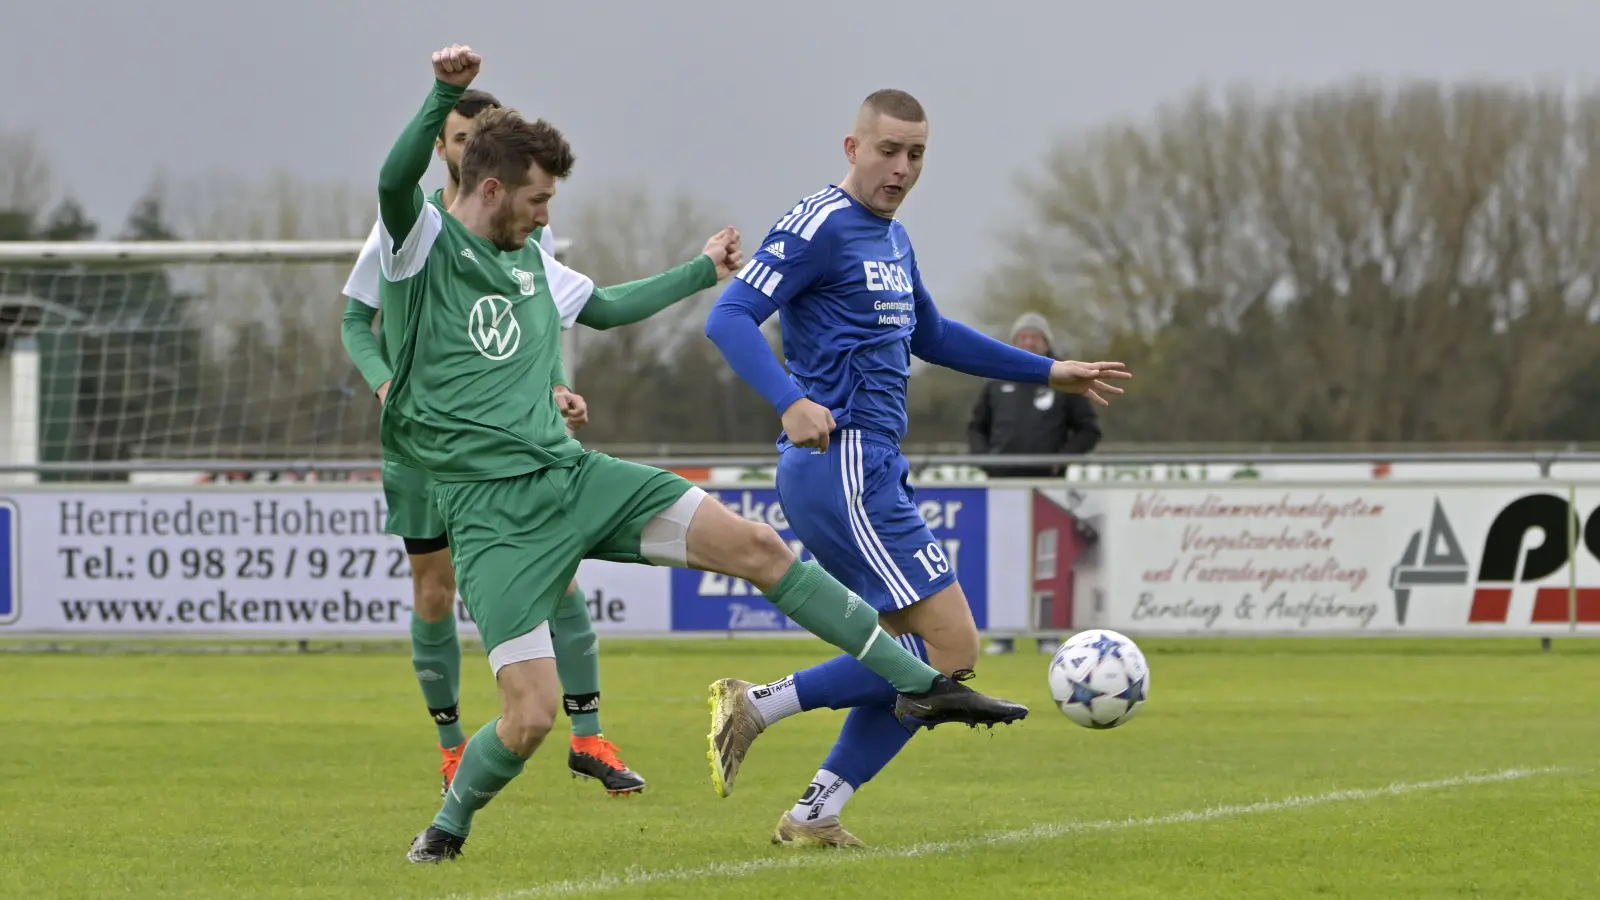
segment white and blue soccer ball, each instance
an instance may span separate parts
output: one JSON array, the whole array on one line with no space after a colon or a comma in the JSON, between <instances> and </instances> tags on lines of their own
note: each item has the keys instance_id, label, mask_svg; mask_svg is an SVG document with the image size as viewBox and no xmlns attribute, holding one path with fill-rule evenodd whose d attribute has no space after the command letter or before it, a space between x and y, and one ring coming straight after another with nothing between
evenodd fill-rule
<instances>
[{"instance_id":1,"label":"white and blue soccer ball","mask_svg":"<svg viewBox=\"0 0 1600 900\"><path fill-rule=\"evenodd\" d=\"M1048 677L1051 694L1061 712L1078 725L1094 729L1109 729L1125 723L1135 716L1149 695L1150 674L1145 655L1131 639L1113 630L1093 629L1074 635L1061 645L1051 660Z\"/></svg>"}]
</instances>

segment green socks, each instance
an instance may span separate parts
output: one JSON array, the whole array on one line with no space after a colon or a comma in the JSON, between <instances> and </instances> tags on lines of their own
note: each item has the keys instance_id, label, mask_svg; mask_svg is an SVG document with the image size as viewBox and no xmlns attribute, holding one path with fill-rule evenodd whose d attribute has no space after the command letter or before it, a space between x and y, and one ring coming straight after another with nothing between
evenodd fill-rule
<instances>
[{"instance_id":1,"label":"green socks","mask_svg":"<svg viewBox=\"0 0 1600 900\"><path fill-rule=\"evenodd\" d=\"M482 808L522 771L527 759L515 754L503 745L496 733L497 716L477 732L466 746L460 765L447 793L445 802L433 822L434 826L462 838L469 836L473 815Z\"/></svg>"},{"instance_id":2,"label":"green socks","mask_svg":"<svg viewBox=\"0 0 1600 900\"><path fill-rule=\"evenodd\" d=\"M437 727L440 747L455 748L467 740L459 722L458 705L461 652L454 615L449 615L437 622L426 622L413 614L411 621L412 655L413 664L427 707Z\"/></svg>"},{"instance_id":3,"label":"green socks","mask_svg":"<svg viewBox=\"0 0 1600 900\"><path fill-rule=\"evenodd\" d=\"M886 679L901 693L920 693L928 690L939 673L914 655L879 627L877 612L846 588L813 561L797 561L766 596L777 609L810 632L860 660L866 667Z\"/></svg>"},{"instance_id":4,"label":"green socks","mask_svg":"<svg viewBox=\"0 0 1600 900\"><path fill-rule=\"evenodd\" d=\"M599 710L600 676L597 639L583 594L574 584L574 589L566 594L556 606L549 623L556 656L556 665L563 692L563 708L571 720L572 734L577 737L601 735Z\"/></svg>"}]
</instances>

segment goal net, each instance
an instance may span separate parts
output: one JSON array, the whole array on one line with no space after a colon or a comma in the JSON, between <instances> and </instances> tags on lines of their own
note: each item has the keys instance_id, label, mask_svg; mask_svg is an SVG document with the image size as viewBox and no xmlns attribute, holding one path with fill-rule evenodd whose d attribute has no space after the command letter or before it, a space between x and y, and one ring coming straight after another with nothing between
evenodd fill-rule
<instances>
[{"instance_id":1,"label":"goal net","mask_svg":"<svg viewBox=\"0 0 1600 900\"><path fill-rule=\"evenodd\" d=\"M359 241L0 244L0 464L13 473L35 466L54 476L118 478L143 477L189 478L223 461L263 463L251 469L282 469L291 463L376 460L379 406L341 347L342 286L363 243Z\"/></svg>"}]
</instances>

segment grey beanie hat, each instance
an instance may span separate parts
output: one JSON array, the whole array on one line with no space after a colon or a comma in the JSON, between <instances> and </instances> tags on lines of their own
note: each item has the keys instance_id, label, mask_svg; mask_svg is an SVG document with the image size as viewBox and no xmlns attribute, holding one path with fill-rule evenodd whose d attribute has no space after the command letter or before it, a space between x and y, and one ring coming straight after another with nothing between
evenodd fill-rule
<instances>
[{"instance_id":1,"label":"grey beanie hat","mask_svg":"<svg viewBox=\"0 0 1600 900\"><path fill-rule=\"evenodd\" d=\"M1034 312L1027 312L1018 317L1012 326L1010 333L1010 340L1015 341L1016 337L1021 331L1030 329L1038 332L1043 335L1052 352L1055 348L1055 339L1048 320L1041 314Z\"/></svg>"}]
</instances>

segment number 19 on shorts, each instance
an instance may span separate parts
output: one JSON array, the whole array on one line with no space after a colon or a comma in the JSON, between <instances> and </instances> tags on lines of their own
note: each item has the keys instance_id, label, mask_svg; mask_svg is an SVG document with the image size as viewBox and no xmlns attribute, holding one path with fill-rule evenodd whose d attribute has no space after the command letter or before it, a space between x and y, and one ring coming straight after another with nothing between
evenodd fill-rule
<instances>
[{"instance_id":1,"label":"number 19 on shorts","mask_svg":"<svg viewBox=\"0 0 1600 900\"><path fill-rule=\"evenodd\" d=\"M913 556L923 567L929 580L931 581L951 572L955 565L954 559L959 550L959 541L947 541L948 551L938 541L928 542L925 547L916 551Z\"/></svg>"}]
</instances>

